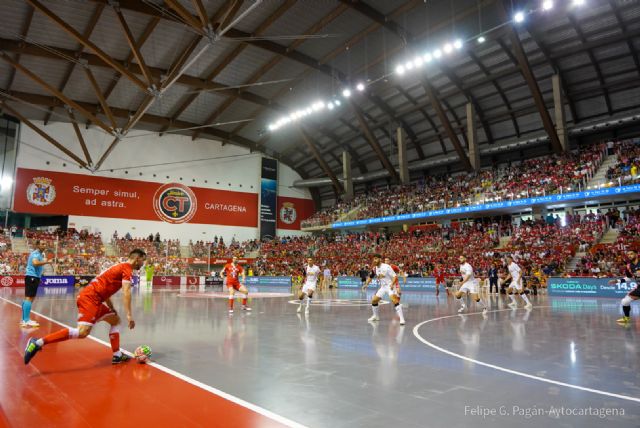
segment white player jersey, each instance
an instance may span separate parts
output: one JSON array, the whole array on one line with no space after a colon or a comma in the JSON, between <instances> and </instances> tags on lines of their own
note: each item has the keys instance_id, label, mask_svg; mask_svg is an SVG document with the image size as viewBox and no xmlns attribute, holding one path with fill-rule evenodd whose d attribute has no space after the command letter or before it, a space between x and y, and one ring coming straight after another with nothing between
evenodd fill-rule
<instances>
[{"instance_id":1,"label":"white player jersey","mask_svg":"<svg viewBox=\"0 0 640 428\"><path fill-rule=\"evenodd\" d=\"M305 265L306 278L305 282L310 285L316 285L320 271L320 269L318 266L314 265L310 267L307 265L306 267Z\"/></svg>"},{"instance_id":2,"label":"white player jersey","mask_svg":"<svg viewBox=\"0 0 640 428\"><path fill-rule=\"evenodd\" d=\"M323 273L324 276L327 277L331 277L331 270L328 268L326 268Z\"/></svg>"},{"instance_id":3,"label":"white player jersey","mask_svg":"<svg viewBox=\"0 0 640 428\"><path fill-rule=\"evenodd\" d=\"M521 277L522 273L522 271L520 267L514 262L513 262L508 265L508 269L513 281L518 282Z\"/></svg>"},{"instance_id":4,"label":"white player jersey","mask_svg":"<svg viewBox=\"0 0 640 428\"><path fill-rule=\"evenodd\" d=\"M377 278L379 283L381 287L391 287L397 275L396 274L391 266L382 262L379 266L375 267L376 278Z\"/></svg>"},{"instance_id":5,"label":"white player jersey","mask_svg":"<svg viewBox=\"0 0 640 428\"><path fill-rule=\"evenodd\" d=\"M473 269L471 265L467 262L466 262L460 266L460 272L463 277L468 275L468 281L472 281L475 280Z\"/></svg>"}]
</instances>

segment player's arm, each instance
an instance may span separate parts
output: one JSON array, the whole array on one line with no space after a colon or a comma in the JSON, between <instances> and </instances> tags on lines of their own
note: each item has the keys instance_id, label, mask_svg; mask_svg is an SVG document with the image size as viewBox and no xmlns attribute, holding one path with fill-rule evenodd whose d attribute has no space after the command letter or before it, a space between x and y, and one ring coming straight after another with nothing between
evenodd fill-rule
<instances>
[{"instance_id":1,"label":"player's arm","mask_svg":"<svg viewBox=\"0 0 640 428\"><path fill-rule=\"evenodd\" d=\"M50 264L54 261L47 259L44 258L40 259L35 259L35 257L32 261L33 266L37 267L38 266L42 266L48 264Z\"/></svg>"},{"instance_id":2,"label":"player's arm","mask_svg":"<svg viewBox=\"0 0 640 428\"><path fill-rule=\"evenodd\" d=\"M131 281L126 281L126 280L122 282L123 298L124 305L127 318L128 324L129 329L133 329L135 326L135 322L132 315L131 304Z\"/></svg>"}]
</instances>

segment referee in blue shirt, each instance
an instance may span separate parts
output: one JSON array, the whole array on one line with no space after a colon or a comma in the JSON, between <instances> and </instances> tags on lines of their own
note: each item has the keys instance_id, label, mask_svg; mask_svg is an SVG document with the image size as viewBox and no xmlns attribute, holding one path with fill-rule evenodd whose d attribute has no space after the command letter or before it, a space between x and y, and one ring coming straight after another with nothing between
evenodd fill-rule
<instances>
[{"instance_id":1,"label":"referee in blue shirt","mask_svg":"<svg viewBox=\"0 0 640 428\"><path fill-rule=\"evenodd\" d=\"M21 327L39 327L39 323L30 319L30 315L32 304L36 296L44 266L44 265L52 263L50 260L45 259L44 252L46 245L45 241L37 240L35 242L35 249L30 254L27 263L25 278L25 298L22 305L22 316Z\"/></svg>"}]
</instances>

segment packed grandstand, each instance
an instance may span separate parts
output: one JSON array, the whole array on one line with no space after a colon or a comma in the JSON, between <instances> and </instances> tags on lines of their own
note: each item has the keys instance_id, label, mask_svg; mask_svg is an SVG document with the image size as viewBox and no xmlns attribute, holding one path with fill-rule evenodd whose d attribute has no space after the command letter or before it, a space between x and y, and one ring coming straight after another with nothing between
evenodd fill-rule
<instances>
[{"instance_id":1,"label":"packed grandstand","mask_svg":"<svg viewBox=\"0 0 640 428\"><path fill-rule=\"evenodd\" d=\"M216 237L211 242L162 239L158 233L143 237L119 236L117 231L108 239L98 234L72 230L65 231L19 230L9 231L0 238L0 269L4 274L24 272L27 254L13 251L11 234L24 237L29 247L36 239L46 241L50 252L56 260L52 273L64 275L95 274L134 248L142 248L148 253L156 274L209 274L212 268L233 256L245 259L252 275L299 275L305 257L312 256L336 275L355 275L370 263L371 254L378 252L389 256L409 276L428 276L438 263L453 277L457 274L457 257L463 252L473 261L479 275L484 275L495 261L500 267L505 254L514 254L525 269L527 275L541 278L554 275L615 276L623 264L625 251L640 247L640 208L627 206L623 208L592 209L580 214L547 215L540 218L517 219L509 215L410 226L398 232L370 231L354 233L328 233L304 236L280 237L272 241L247 240L243 242ZM474 174L457 177L431 177L410 186L396 186L373 190L367 195L359 196L349 203L340 202L334 207L316 213L305 225L329 224L346 212L356 210L355 219L418 211L450 205L470 205L482 200L498 200L536 194L552 194L587 187L590 180L608 155L617 156L606 172L606 181L595 186L630 184L639 180L640 150L636 140L613 143L595 144L570 154L528 160L518 164L503 165ZM600 243L608 230L615 230L615 242ZM574 259L573 267L567 266Z\"/></svg>"}]
</instances>

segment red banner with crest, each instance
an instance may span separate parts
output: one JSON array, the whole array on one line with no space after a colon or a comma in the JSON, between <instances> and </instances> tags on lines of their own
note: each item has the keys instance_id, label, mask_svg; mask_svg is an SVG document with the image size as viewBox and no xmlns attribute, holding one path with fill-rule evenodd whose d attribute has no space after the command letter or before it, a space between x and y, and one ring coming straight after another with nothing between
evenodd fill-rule
<instances>
[{"instance_id":1,"label":"red banner with crest","mask_svg":"<svg viewBox=\"0 0 640 428\"><path fill-rule=\"evenodd\" d=\"M277 211L277 229L300 230L300 222L310 217L314 212L314 204L312 200L306 199L288 197L278 196Z\"/></svg>"},{"instance_id":2,"label":"red banner with crest","mask_svg":"<svg viewBox=\"0 0 640 428\"><path fill-rule=\"evenodd\" d=\"M87 175L17 168L14 198L14 210L18 212L103 217L163 221L176 224L181 223L214 224L236 226L256 227L258 215L258 194L252 193L227 191L187 186L180 183L158 183Z\"/></svg>"}]
</instances>

